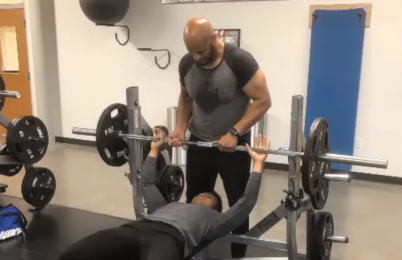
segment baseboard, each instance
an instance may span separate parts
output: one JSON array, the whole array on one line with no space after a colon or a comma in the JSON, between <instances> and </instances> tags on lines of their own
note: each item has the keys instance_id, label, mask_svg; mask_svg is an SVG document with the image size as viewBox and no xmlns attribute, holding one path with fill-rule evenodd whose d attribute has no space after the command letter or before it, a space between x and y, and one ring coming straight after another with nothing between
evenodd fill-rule
<instances>
[{"instance_id":1,"label":"baseboard","mask_svg":"<svg viewBox=\"0 0 402 260\"><path fill-rule=\"evenodd\" d=\"M348 172L351 176L353 180L358 180L375 182L382 183L397 185L402 185L402 178L400 177L388 176L372 174L368 173L356 172ZM289 168L288 164L278 163L266 162L265 165L265 169L289 172ZM334 170L336 171L332 171L332 173L343 173L346 171L338 171Z\"/></svg>"},{"instance_id":2,"label":"baseboard","mask_svg":"<svg viewBox=\"0 0 402 260\"><path fill-rule=\"evenodd\" d=\"M85 140L78 139L72 138L60 137L56 136L55 139L56 142L61 143L76 145L84 146L95 147L96 147L96 143L95 141Z\"/></svg>"},{"instance_id":3,"label":"baseboard","mask_svg":"<svg viewBox=\"0 0 402 260\"><path fill-rule=\"evenodd\" d=\"M348 172L352 177L353 180L359 180L375 182L390 184L397 185L402 185L402 177L397 177L380 175L358 172ZM84 140L72 138L60 137L55 137L55 141L59 143L64 143L68 144L85 146L96 147L95 141ZM288 164L279 163L265 162L265 169L288 172L289 168ZM333 173L337 173L337 171L333 171ZM343 171L338 171L341 172Z\"/></svg>"}]
</instances>

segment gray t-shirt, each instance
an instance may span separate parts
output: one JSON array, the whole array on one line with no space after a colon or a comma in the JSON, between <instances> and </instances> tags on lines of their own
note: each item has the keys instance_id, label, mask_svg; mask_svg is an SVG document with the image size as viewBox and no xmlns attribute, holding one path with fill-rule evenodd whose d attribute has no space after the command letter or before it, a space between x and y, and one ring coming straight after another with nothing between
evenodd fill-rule
<instances>
[{"instance_id":1,"label":"gray t-shirt","mask_svg":"<svg viewBox=\"0 0 402 260\"><path fill-rule=\"evenodd\" d=\"M243 196L228 211L221 213L207 207L195 204L191 204L178 202L168 204L164 199L155 185L156 165L156 158L148 156L143 165L140 177L145 204L147 205L150 214L145 216L146 219L167 224L177 229L182 235L185 241L184 255L186 256L203 241L214 240L228 234L242 224L250 214L257 201L261 180L261 174L254 172L251 173Z\"/></svg>"},{"instance_id":2,"label":"gray t-shirt","mask_svg":"<svg viewBox=\"0 0 402 260\"><path fill-rule=\"evenodd\" d=\"M259 65L250 53L232 44L225 44L223 58L219 65L212 69L204 69L197 64L189 53L182 58L179 65L180 82L186 89L190 97L193 101L193 114L189 126L189 131L197 137L205 141L214 141L219 139L227 133L244 115L250 103L250 99L242 89L259 69Z\"/></svg>"}]
</instances>

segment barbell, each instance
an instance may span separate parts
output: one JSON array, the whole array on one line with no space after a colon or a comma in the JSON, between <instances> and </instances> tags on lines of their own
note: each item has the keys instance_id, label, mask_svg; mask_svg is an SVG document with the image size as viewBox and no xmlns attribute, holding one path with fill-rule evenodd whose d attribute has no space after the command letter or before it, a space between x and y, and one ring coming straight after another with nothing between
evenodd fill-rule
<instances>
[{"instance_id":1,"label":"barbell","mask_svg":"<svg viewBox=\"0 0 402 260\"><path fill-rule=\"evenodd\" d=\"M255 152L284 156L291 158L301 158L302 162L301 169L301 176L304 191L311 197L314 202L313 205L315 209L321 209L325 203L328 191L328 176L331 176L330 171L330 163L338 163L387 169L388 164L388 160L360 157L329 153L329 127L326 118L316 118L310 127L310 131L305 144L301 152L297 151L291 151L283 148L279 149L266 149L251 147ZM143 130L142 135L132 134L128 134L128 115L127 106L119 103L111 105L104 110L99 119L96 130L92 129L74 127L72 130L73 134L91 136L95 136L97 149L101 157L105 163L111 166L121 166L127 163L127 156L129 152L128 145L128 140L146 141L143 147L143 157L146 157L150 149L150 141L160 141L159 137L148 136ZM208 142L181 140L183 145L213 148L218 148L219 144L212 142ZM236 146L235 151L247 152L246 146ZM168 143L168 138L164 138L164 143ZM165 134L168 134L166 130L165 128ZM117 113L111 113L117 111Z\"/></svg>"},{"instance_id":2,"label":"barbell","mask_svg":"<svg viewBox=\"0 0 402 260\"><path fill-rule=\"evenodd\" d=\"M370 158L351 156L327 153L319 155L315 160L335 163L339 163L370 167L387 169L388 164L388 160ZM260 153L264 153L282 156L298 157L302 157L306 156L305 152L297 152L281 149L266 149L251 147L252 150ZM159 137L148 136L142 135L126 134L119 131L114 132L115 136L121 138L131 140L155 141L159 141ZM219 148L219 145L217 143L209 142L191 141L185 140L181 140L182 144L186 145L213 148ZM96 136L96 130L92 129L74 127L72 130L72 133L77 135ZM247 147L243 146L236 146L234 150L239 151L247 152ZM167 143L169 138L164 138L164 142Z\"/></svg>"}]
</instances>

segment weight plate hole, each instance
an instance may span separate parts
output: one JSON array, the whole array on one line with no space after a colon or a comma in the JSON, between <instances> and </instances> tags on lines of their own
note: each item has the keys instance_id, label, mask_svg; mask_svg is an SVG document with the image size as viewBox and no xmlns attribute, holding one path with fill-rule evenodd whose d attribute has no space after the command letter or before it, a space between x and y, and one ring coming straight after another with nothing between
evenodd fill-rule
<instances>
[{"instance_id":1,"label":"weight plate hole","mask_svg":"<svg viewBox=\"0 0 402 260\"><path fill-rule=\"evenodd\" d=\"M314 182L314 188L316 188L317 187L319 183L319 179L315 179Z\"/></svg>"},{"instance_id":2,"label":"weight plate hole","mask_svg":"<svg viewBox=\"0 0 402 260\"><path fill-rule=\"evenodd\" d=\"M109 158L112 158L112 156L108 147L106 147L105 150L105 156L106 154L107 158L111 159Z\"/></svg>"},{"instance_id":3,"label":"weight plate hole","mask_svg":"<svg viewBox=\"0 0 402 260\"><path fill-rule=\"evenodd\" d=\"M33 119L26 119L25 122L26 125L34 125L35 124L35 120Z\"/></svg>"},{"instance_id":4,"label":"weight plate hole","mask_svg":"<svg viewBox=\"0 0 402 260\"><path fill-rule=\"evenodd\" d=\"M111 118L115 118L116 117L120 114L118 109L113 109L115 110L112 110L110 114Z\"/></svg>"},{"instance_id":5,"label":"weight plate hole","mask_svg":"<svg viewBox=\"0 0 402 260\"><path fill-rule=\"evenodd\" d=\"M22 154L22 148L20 144L16 144L15 147L16 151L20 154Z\"/></svg>"}]
</instances>

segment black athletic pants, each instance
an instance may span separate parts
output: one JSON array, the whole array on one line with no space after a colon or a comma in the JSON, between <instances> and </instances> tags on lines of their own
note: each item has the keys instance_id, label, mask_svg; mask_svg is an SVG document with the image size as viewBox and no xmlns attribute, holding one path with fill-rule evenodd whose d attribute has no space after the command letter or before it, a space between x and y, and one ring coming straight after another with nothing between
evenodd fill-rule
<instances>
[{"instance_id":1,"label":"black athletic pants","mask_svg":"<svg viewBox=\"0 0 402 260\"><path fill-rule=\"evenodd\" d=\"M180 233L176 229L171 226L161 223L144 220L130 223L117 228L109 229L97 232L79 241L71 246L60 256L59 260L162 260L179 260L183 258L184 243L184 239Z\"/></svg>"},{"instance_id":2,"label":"black athletic pants","mask_svg":"<svg viewBox=\"0 0 402 260\"><path fill-rule=\"evenodd\" d=\"M214 149L203 147L193 146L189 146L187 152L186 178L187 186L187 203L191 202L194 197L200 193L214 190L216 180L219 172L221 177L230 207L234 205L242 196L245 190L250 174L251 159L247 152L237 151L230 153L220 152L219 149ZM231 250L233 258L244 258L247 250L247 246L238 244L232 244ZM249 229L249 218L244 223L232 232L235 234L245 234ZM245 145L246 141L250 145L250 133L238 138L238 145ZM191 141L203 141L193 135L190 138Z\"/></svg>"}]
</instances>

